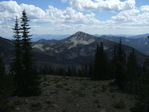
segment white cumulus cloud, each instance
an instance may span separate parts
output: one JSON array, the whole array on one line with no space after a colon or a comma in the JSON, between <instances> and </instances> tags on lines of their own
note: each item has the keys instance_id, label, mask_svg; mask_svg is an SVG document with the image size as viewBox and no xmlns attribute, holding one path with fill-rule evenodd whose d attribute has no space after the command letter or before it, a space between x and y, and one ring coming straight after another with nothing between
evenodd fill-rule
<instances>
[{"instance_id":1,"label":"white cumulus cloud","mask_svg":"<svg viewBox=\"0 0 149 112\"><path fill-rule=\"evenodd\" d=\"M119 15L113 16L112 16L110 21L107 22L110 23L110 22L116 24L131 25L148 25L149 23L149 15L148 6L143 6L139 9L141 10L134 8L136 9L132 9L127 11L123 11L119 13L117 14Z\"/></svg>"},{"instance_id":2,"label":"white cumulus cloud","mask_svg":"<svg viewBox=\"0 0 149 112\"><path fill-rule=\"evenodd\" d=\"M149 5L145 5L140 7L136 7L135 4L135 0L126 0L122 2L119 0L61 0L61 2L68 2L69 6L64 9L60 9L50 5L49 4L48 8L44 10L39 7L37 7L34 5L23 4L19 4L15 1L1 1L0 4L0 36L4 36L9 37L6 35L12 36L12 28L14 25L15 18L17 15L20 19L22 11L25 9L28 17L30 19L32 30L31 28L31 33L36 34L45 34L49 33L54 34L66 34L71 33L71 34L76 32L79 30L93 34L94 33L99 33L103 34L110 33L112 34L117 31L119 33L123 31L128 32L126 31L141 32L147 32L148 28L147 25L149 25ZM100 17L96 14L103 14L98 12L99 11L103 12L105 11L112 12L116 12L109 20L105 20L101 21L96 18ZM142 30L138 28L141 26Z\"/></svg>"},{"instance_id":3,"label":"white cumulus cloud","mask_svg":"<svg viewBox=\"0 0 149 112\"><path fill-rule=\"evenodd\" d=\"M95 15L94 13L84 14L82 12L78 12L70 7L68 7L64 10L61 10L52 6L49 6L49 9L47 9L47 14L48 12L49 16L53 18L52 21L55 22L71 23L95 23L99 22L96 18L95 20Z\"/></svg>"},{"instance_id":4,"label":"white cumulus cloud","mask_svg":"<svg viewBox=\"0 0 149 112\"><path fill-rule=\"evenodd\" d=\"M127 0L123 2L122 2L119 0L93 0L95 1L91 0L69 0L69 4L70 4L72 8L82 11L91 11L95 10L100 11L104 11L119 12L121 11L133 9L135 6L135 0Z\"/></svg>"},{"instance_id":5,"label":"white cumulus cloud","mask_svg":"<svg viewBox=\"0 0 149 112\"><path fill-rule=\"evenodd\" d=\"M120 12L117 16L113 16L112 19L113 20L116 22L122 22L120 23L127 22L133 22L137 21L138 17L138 16L140 12L138 9L131 9L133 10L124 11Z\"/></svg>"},{"instance_id":6,"label":"white cumulus cloud","mask_svg":"<svg viewBox=\"0 0 149 112\"><path fill-rule=\"evenodd\" d=\"M140 9L140 10L145 12L149 12L149 5L145 5L146 6L142 6Z\"/></svg>"},{"instance_id":7,"label":"white cumulus cloud","mask_svg":"<svg viewBox=\"0 0 149 112\"><path fill-rule=\"evenodd\" d=\"M91 23L100 22L96 19L95 18L95 14L93 13L84 14L81 12L75 10L70 7L68 7L64 10L59 9L52 6L49 6L45 11L40 8L33 5L22 4L18 5L16 1L2 1L4 2L0 2L0 23L5 22L7 20L14 21L15 16L19 16L20 18L22 10L26 10L28 17L32 22L36 22L36 23L40 22L42 23L46 22L53 23L62 23L60 22L69 23Z\"/></svg>"},{"instance_id":8,"label":"white cumulus cloud","mask_svg":"<svg viewBox=\"0 0 149 112\"><path fill-rule=\"evenodd\" d=\"M31 23L40 25L42 24L46 25L57 24L65 23L74 24L85 24L100 23L100 21L96 19L95 18L96 15L95 14L91 12L84 14L83 12L77 11L74 9L70 7L65 8L67 9L62 10L52 6L47 6L49 7L45 10L42 9L33 5L23 4L19 4L15 1L4 1L0 2L0 23L1 27L0 28L1 32L6 32L8 31L8 27L7 28L5 27L6 25L9 26L9 28L12 28L14 25L15 18L17 15L20 19L22 11L25 9L28 17L31 21ZM12 29L10 29L9 35L12 35ZM4 33L0 33L2 34Z\"/></svg>"}]
</instances>

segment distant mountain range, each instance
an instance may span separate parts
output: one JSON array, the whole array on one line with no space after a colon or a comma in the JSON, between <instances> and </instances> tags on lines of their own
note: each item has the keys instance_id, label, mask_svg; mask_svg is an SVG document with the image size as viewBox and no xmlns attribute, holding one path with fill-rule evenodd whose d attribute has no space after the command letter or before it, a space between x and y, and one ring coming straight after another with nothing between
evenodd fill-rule
<instances>
[{"instance_id":1,"label":"distant mountain range","mask_svg":"<svg viewBox=\"0 0 149 112\"><path fill-rule=\"evenodd\" d=\"M149 55L149 39L148 38L149 34L143 34L145 35L140 35L127 38L125 37L121 37L112 36L108 36L104 35L99 37L102 38L112 41L113 41L118 43L120 39L121 38L122 42L122 44L130 46L148 55Z\"/></svg>"},{"instance_id":2,"label":"distant mountain range","mask_svg":"<svg viewBox=\"0 0 149 112\"><path fill-rule=\"evenodd\" d=\"M50 40L54 39L55 40L61 40L70 36L72 36L68 34L66 35L57 35L47 34L41 35L33 34L32 37L32 41L35 42L41 39ZM133 38L137 38L144 37L148 36L149 34L135 35L127 35L123 34L119 35L121 34L117 35L113 35L110 34L105 36L108 36L121 37ZM99 36L103 36L105 35L94 34L94 36L101 37Z\"/></svg>"},{"instance_id":3,"label":"distant mountain range","mask_svg":"<svg viewBox=\"0 0 149 112\"><path fill-rule=\"evenodd\" d=\"M41 39L52 40L52 39L59 40L69 37L71 35L57 35L47 34L41 35L33 34L32 37L32 41L35 42Z\"/></svg>"},{"instance_id":4,"label":"distant mountain range","mask_svg":"<svg viewBox=\"0 0 149 112\"><path fill-rule=\"evenodd\" d=\"M107 40L110 39L105 37L107 36L103 36L99 37L82 32L78 32L76 33L72 35L67 38L54 42L47 44L40 43L39 41L36 43L34 43L33 48L38 51L46 53L46 54L55 58L56 59L52 61L58 60L57 61L57 62L62 63L73 63L78 64L82 63L89 62L89 61L94 59L95 49L96 49L96 45L101 43L102 42L103 42L104 48L109 58L112 58L113 52L113 47L119 43L119 38L117 37L115 37L118 41L117 43L111 40ZM146 55L141 52L137 50L136 49L136 53L139 60L142 63ZM132 51L132 47L131 47L124 45L123 46L123 47L127 55ZM108 35L107 37L109 37ZM112 38L114 38L113 36Z\"/></svg>"},{"instance_id":5,"label":"distant mountain range","mask_svg":"<svg viewBox=\"0 0 149 112\"><path fill-rule=\"evenodd\" d=\"M134 47L139 48L139 46L143 47L141 51L138 50L134 50L136 51L137 58L140 64L143 64L143 62L146 57L146 56L142 51L147 52L147 50L145 50L149 44L147 41L147 38L138 38L134 39L130 38L122 37L108 36L104 35L99 37L82 32L76 32L76 33L66 38L60 40L48 39L49 40L43 39L41 39L33 43L33 48L34 48L33 52L35 53L35 58L37 59L38 63L47 64L47 63L66 64L75 64L79 65L81 64L91 62L89 61L94 60L95 50L98 43L100 45L101 42L103 42L105 52L106 52L109 59L111 59L113 54L113 50L115 45L118 45L120 37L122 40L123 44L127 44L125 45L123 45L123 49L125 50L127 57L133 48L127 45L136 46ZM0 53L3 58L4 62L7 64L9 64L10 60L13 56L12 50L13 48L13 42L7 39L0 37Z\"/></svg>"},{"instance_id":6,"label":"distant mountain range","mask_svg":"<svg viewBox=\"0 0 149 112\"><path fill-rule=\"evenodd\" d=\"M72 35L68 34L64 35L60 35L56 34L58 35L50 34L45 34L41 35L37 34L33 34L32 37L32 42L35 42L41 39L50 40L54 39L55 40L61 40L66 38ZM119 34L117 35L105 34L107 35L99 34L93 34L93 35L98 37L105 36L110 36L119 37L134 38L138 38L145 37L149 35L149 32L148 34L134 35ZM13 39L13 37L8 37L8 39Z\"/></svg>"},{"instance_id":7,"label":"distant mountain range","mask_svg":"<svg viewBox=\"0 0 149 112\"><path fill-rule=\"evenodd\" d=\"M149 39L147 37L149 36L149 32L148 34L137 35L133 36L125 35L100 35L96 34L92 36L96 36L102 38L118 43L121 37L122 43L122 44L130 46L148 55L149 55ZM44 35L40 37L39 35L40 39L41 37L44 39L41 39L35 42L43 44L47 43L46 44L53 42L51 43L55 42L58 42L60 40L64 40L62 39L67 37L68 36L69 38L69 35L58 35L54 38L56 39L48 39L50 38L54 37L53 38L55 37L51 35L46 35L45 37ZM59 39L58 41L56 37L59 37ZM35 36L36 38L36 35Z\"/></svg>"}]
</instances>

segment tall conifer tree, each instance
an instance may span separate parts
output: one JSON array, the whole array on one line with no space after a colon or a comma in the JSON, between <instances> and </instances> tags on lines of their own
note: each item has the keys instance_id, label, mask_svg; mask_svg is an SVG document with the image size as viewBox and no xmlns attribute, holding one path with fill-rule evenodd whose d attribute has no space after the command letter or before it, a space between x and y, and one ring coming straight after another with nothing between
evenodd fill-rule
<instances>
[{"instance_id":1,"label":"tall conifer tree","mask_svg":"<svg viewBox=\"0 0 149 112\"><path fill-rule=\"evenodd\" d=\"M121 39L120 39L116 54L116 61L115 59L116 63L116 78L115 76L116 80L116 85L121 89L125 88L124 87L125 76L126 58L125 60L126 56L125 53L123 49Z\"/></svg>"},{"instance_id":2,"label":"tall conifer tree","mask_svg":"<svg viewBox=\"0 0 149 112\"><path fill-rule=\"evenodd\" d=\"M28 96L35 95L39 95L41 91L40 88L39 76L37 70L35 66L35 59L33 59L34 54L32 52L31 38L28 38L32 35L29 35L29 29L32 29L29 26L28 22L29 20L27 17L25 10L22 13L21 22L21 26L20 30L21 28L22 40L22 57L21 55L22 61L22 67L23 83L22 81L23 88L21 92L24 94L22 95Z\"/></svg>"},{"instance_id":3,"label":"tall conifer tree","mask_svg":"<svg viewBox=\"0 0 149 112\"><path fill-rule=\"evenodd\" d=\"M110 67L111 71L111 78L116 78L116 71L117 67L116 69L118 60L117 52L118 46L116 44L114 47L113 53L113 57L111 61L111 69Z\"/></svg>"},{"instance_id":4,"label":"tall conifer tree","mask_svg":"<svg viewBox=\"0 0 149 112\"><path fill-rule=\"evenodd\" d=\"M98 45L97 44L96 50L94 64L94 71L92 77L93 80L101 80L106 79L107 75L107 58L105 52L104 51L103 44L102 41L100 46Z\"/></svg>"},{"instance_id":5,"label":"tall conifer tree","mask_svg":"<svg viewBox=\"0 0 149 112\"><path fill-rule=\"evenodd\" d=\"M15 55L11 65L12 65L12 72L14 75L14 79L16 90L16 94L20 96L28 96L39 95L41 92L40 87L40 83L39 79L40 79L39 75L35 66L35 59L33 59L34 54L32 53L31 38L28 38L32 35L29 35L29 30L30 28L28 23L29 19L27 17L25 10L22 12L21 23L21 27L19 28L18 24L18 20L16 19L15 27L13 29L15 34L14 37L15 38L14 43L15 44L14 55ZM22 34L20 38L19 32L20 33Z\"/></svg>"},{"instance_id":6,"label":"tall conifer tree","mask_svg":"<svg viewBox=\"0 0 149 112\"><path fill-rule=\"evenodd\" d=\"M21 57L22 51L21 46L22 48L21 43L21 41L20 30L18 18L16 17L15 25L13 29L14 31L14 36L13 34L14 40L13 39L14 45L14 51L13 49L14 54L14 58L12 59L11 66L11 74L12 74L14 78L12 79L14 79L13 83L14 81L15 90L15 94L18 94L22 87L22 85L21 87L23 79L22 74L22 61Z\"/></svg>"},{"instance_id":7,"label":"tall conifer tree","mask_svg":"<svg viewBox=\"0 0 149 112\"><path fill-rule=\"evenodd\" d=\"M148 69L149 65L149 59L146 59L144 64L143 71L143 72L139 78L138 76L137 83L137 87L138 85L137 91L137 95L135 105L136 106L130 109L131 111L132 112L149 112L149 67Z\"/></svg>"},{"instance_id":8,"label":"tall conifer tree","mask_svg":"<svg viewBox=\"0 0 149 112\"><path fill-rule=\"evenodd\" d=\"M138 87L136 100L135 105L134 107L130 109L131 111L132 112L149 112L149 60L147 57L144 62L143 71L143 73L138 77L137 78L136 82ZM149 39L149 36L148 37Z\"/></svg>"},{"instance_id":9,"label":"tall conifer tree","mask_svg":"<svg viewBox=\"0 0 149 112\"><path fill-rule=\"evenodd\" d=\"M137 59L135 54L135 50L133 48L131 53L130 51L130 53L128 57L127 64L126 79L126 86L125 87L126 91L134 93L136 92L135 90L136 86L135 88L136 84L135 86L136 78L137 76L138 78L139 66L137 62Z\"/></svg>"}]
</instances>

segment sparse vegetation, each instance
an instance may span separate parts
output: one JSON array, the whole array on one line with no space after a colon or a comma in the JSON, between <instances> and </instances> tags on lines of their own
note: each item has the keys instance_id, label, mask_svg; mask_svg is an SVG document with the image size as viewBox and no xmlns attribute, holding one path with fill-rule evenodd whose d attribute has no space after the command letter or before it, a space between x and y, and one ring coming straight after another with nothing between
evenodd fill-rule
<instances>
[{"instance_id":1,"label":"sparse vegetation","mask_svg":"<svg viewBox=\"0 0 149 112\"><path fill-rule=\"evenodd\" d=\"M39 102L33 102L35 103L31 103L30 108L32 111L37 111L42 109L43 107L43 105Z\"/></svg>"},{"instance_id":2,"label":"sparse vegetation","mask_svg":"<svg viewBox=\"0 0 149 112\"><path fill-rule=\"evenodd\" d=\"M102 89L101 90L102 92L106 92L107 91L107 87L104 83L101 87Z\"/></svg>"},{"instance_id":3,"label":"sparse vegetation","mask_svg":"<svg viewBox=\"0 0 149 112\"><path fill-rule=\"evenodd\" d=\"M71 103L74 102L75 98L71 96L69 96L65 98L65 100L67 103Z\"/></svg>"},{"instance_id":4,"label":"sparse vegetation","mask_svg":"<svg viewBox=\"0 0 149 112\"><path fill-rule=\"evenodd\" d=\"M54 87L59 88L63 88L63 85L58 84Z\"/></svg>"},{"instance_id":5,"label":"sparse vegetation","mask_svg":"<svg viewBox=\"0 0 149 112\"><path fill-rule=\"evenodd\" d=\"M116 98L116 95L114 94L111 95L112 98Z\"/></svg>"},{"instance_id":6,"label":"sparse vegetation","mask_svg":"<svg viewBox=\"0 0 149 112\"><path fill-rule=\"evenodd\" d=\"M62 84L64 85L68 85L68 83L66 82L64 83Z\"/></svg>"},{"instance_id":7,"label":"sparse vegetation","mask_svg":"<svg viewBox=\"0 0 149 112\"><path fill-rule=\"evenodd\" d=\"M108 81L102 81L82 80L80 83L80 80L75 80L75 77L67 77L57 76L48 75L46 76L47 80L41 84L49 84L45 86L41 85L43 91L42 95L38 96L28 97L22 97L12 98L8 104L9 105L7 110L14 110L19 109L19 111L40 111L53 111L51 110L60 111L58 110L62 111L66 110L69 111L87 111L85 110L84 110L84 106L88 111L100 111L102 107L104 109L106 109L107 108L113 112L116 112L118 108L119 109L123 110L123 112L130 112L129 109L133 106L134 100L130 100L130 99L134 99L133 97L126 93L119 92L119 90L118 90L113 93L112 94L109 90L110 86L106 85ZM62 79L57 83L53 83L52 81L58 79ZM63 85L66 81L66 77L67 79L69 78L69 82L67 82L67 85ZM100 91L103 89L105 92ZM96 88L91 88L94 86ZM48 83L50 80L50 84ZM87 86L87 88L84 87ZM113 103L113 104L110 103L114 102Z\"/></svg>"},{"instance_id":8,"label":"sparse vegetation","mask_svg":"<svg viewBox=\"0 0 149 112\"><path fill-rule=\"evenodd\" d=\"M45 87L51 85L49 83L45 82L44 82L41 84Z\"/></svg>"},{"instance_id":9,"label":"sparse vegetation","mask_svg":"<svg viewBox=\"0 0 149 112\"><path fill-rule=\"evenodd\" d=\"M97 98L95 101L94 99L94 103L97 103L98 105L99 101Z\"/></svg>"},{"instance_id":10,"label":"sparse vegetation","mask_svg":"<svg viewBox=\"0 0 149 112\"><path fill-rule=\"evenodd\" d=\"M11 103L15 106L22 105L24 102L19 99L16 99Z\"/></svg>"},{"instance_id":11,"label":"sparse vegetation","mask_svg":"<svg viewBox=\"0 0 149 112\"><path fill-rule=\"evenodd\" d=\"M78 90L74 90L72 93L74 94L72 95L77 95L79 97L85 97L86 95L86 94Z\"/></svg>"},{"instance_id":12,"label":"sparse vegetation","mask_svg":"<svg viewBox=\"0 0 149 112\"><path fill-rule=\"evenodd\" d=\"M126 106L125 102L121 99L119 99L121 100L111 105L115 108L120 109L122 109L126 107Z\"/></svg>"},{"instance_id":13,"label":"sparse vegetation","mask_svg":"<svg viewBox=\"0 0 149 112\"><path fill-rule=\"evenodd\" d=\"M95 94L99 94L100 93L99 90L93 90L92 93Z\"/></svg>"}]
</instances>

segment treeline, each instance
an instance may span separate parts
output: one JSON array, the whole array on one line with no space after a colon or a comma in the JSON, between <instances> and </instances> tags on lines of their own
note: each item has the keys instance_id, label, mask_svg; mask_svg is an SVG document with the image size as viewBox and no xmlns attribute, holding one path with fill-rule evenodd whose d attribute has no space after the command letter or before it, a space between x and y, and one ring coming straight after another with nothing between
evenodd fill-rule
<instances>
[{"instance_id":1,"label":"treeline","mask_svg":"<svg viewBox=\"0 0 149 112\"><path fill-rule=\"evenodd\" d=\"M45 65L44 67L39 68L40 74L45 75L52 75L71 76L85 77L89 77L93 80L106 80L115 79L115 83L119 88L120 89L124 89L124 87L128 91L133 93L134 91L131 90L128 85L131 82L142 74L144 70L143 69L145 65L146 66L148 65L144 64L144 66L142 66L140 66L137 61L138 61L134 50L133 48L129 55L129 56L126 57L126 54L122 46L121 38L119 44L114 46L112 59L109 59L104 50L104 46L102 42L101 41L100 45L97 45L96 48L94 59L93 61L90 61L90 63L85 63L80 66L72 65L68 65L68 67L55 67L51 65L49 66ZM146 61L145 62L146 64Z\"/></svg>"}]
</instances>

